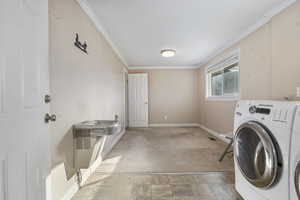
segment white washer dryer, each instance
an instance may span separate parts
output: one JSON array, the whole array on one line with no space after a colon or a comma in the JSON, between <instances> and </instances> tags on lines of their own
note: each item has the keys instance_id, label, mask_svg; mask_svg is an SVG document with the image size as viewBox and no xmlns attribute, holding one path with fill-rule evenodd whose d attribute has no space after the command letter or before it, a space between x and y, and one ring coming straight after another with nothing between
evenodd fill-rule
<instances>
[{"instance_id":1,"label":"white washer dryer","mask_svg":"<svg viewBox=\"0 0 300 200\"><path fill-rule=\"evenodd\" d=\"M300 200L300 105L296 112L292 134L291 144L290 163L290 200ZM299 101L299 106L300 104L300 102Z\"/></svg>"},{"instance_id":2,"label":"white washer dryer","mask_svg":"<svg viewBox=\"0 0 300 200\"><path fill-rule=\"evenodd\" d=\"M289 161L291 137L294 118L297 107L296 103L291 102L271 101L239 101L236 106L235 114L234 133L234 155L235 167L236 189L245 200L289 200Z\"/></svg>"}]
</instances>

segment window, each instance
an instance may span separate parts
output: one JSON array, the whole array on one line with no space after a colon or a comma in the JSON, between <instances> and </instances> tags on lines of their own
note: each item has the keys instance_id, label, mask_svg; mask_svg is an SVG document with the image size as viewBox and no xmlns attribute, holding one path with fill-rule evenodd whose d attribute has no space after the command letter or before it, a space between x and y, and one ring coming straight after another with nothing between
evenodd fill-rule
<instances>
[{"instance_id":1,"label":"window","mask_svg":"<svg viewBox=\"0 0 300 200\"><path fill-rule=\"evenodd\" d=\"M224 60L218 63L208 67L206 70L206 94L207 98L218 99L237 99L239 96L239 53L235 53L235 54Z\"/></svg>"}]
</instances>

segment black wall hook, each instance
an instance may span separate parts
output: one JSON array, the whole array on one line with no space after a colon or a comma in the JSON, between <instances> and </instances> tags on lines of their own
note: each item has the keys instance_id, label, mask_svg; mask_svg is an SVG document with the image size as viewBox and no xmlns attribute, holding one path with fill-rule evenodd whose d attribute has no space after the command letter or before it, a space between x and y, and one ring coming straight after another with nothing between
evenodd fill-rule
<instances>
[{"instance_id":1,"label":"black wall hook","mask_svg":"<svg viewBox=\"0 0 300 200\"><path fill-rule=\"evenodd\" d=\"M76 37L75 40L74 45L87 54L87 45L85 41L83 44L79 41L79 37L78 33L76 33Z\"/></svg>"}]
</instances>

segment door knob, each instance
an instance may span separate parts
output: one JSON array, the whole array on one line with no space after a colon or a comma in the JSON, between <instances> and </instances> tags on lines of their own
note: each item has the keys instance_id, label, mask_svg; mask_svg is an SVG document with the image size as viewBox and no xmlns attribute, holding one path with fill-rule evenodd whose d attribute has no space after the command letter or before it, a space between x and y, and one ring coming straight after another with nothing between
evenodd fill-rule
<instances>
[{"instance_id":1,"label":"door knob","mask_svg":"<svg viewBox=\"0 0 300 200\"><path fill-rule=\"evenodd\" d=\"M51 101L52 100L50 95L45 95L44 98L44 102L46 103L50 103Z\"/></svg>"},{"instance_id":2,"label":"door knob","mask_svg":"<svg viewBox=\"0 0 300 200\"><path fill-rule=\"evenodd\" d=\"M44 117L45 123L49 123L51 120L52 122L56 121L56 115L53 114L51 115L47 113L46 115L45 113L45 119Z\"/></svg>"}]
</instances>

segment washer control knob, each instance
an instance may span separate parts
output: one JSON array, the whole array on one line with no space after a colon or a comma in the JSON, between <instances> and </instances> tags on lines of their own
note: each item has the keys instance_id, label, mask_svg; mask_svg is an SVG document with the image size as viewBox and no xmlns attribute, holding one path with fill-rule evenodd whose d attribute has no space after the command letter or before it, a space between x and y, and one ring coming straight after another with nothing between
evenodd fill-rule
<instances>
[{"instance_id":1,"label":"washer control knob","mask_svg":"<svg viewBox=\"0 0 300 200\"><path fill-rule=\"evenodd\" d=\"M249 108L249 112L252 114L256 113L256 109L257 110L256 106L252 106Z\"/></svg>"}]
</instances>

